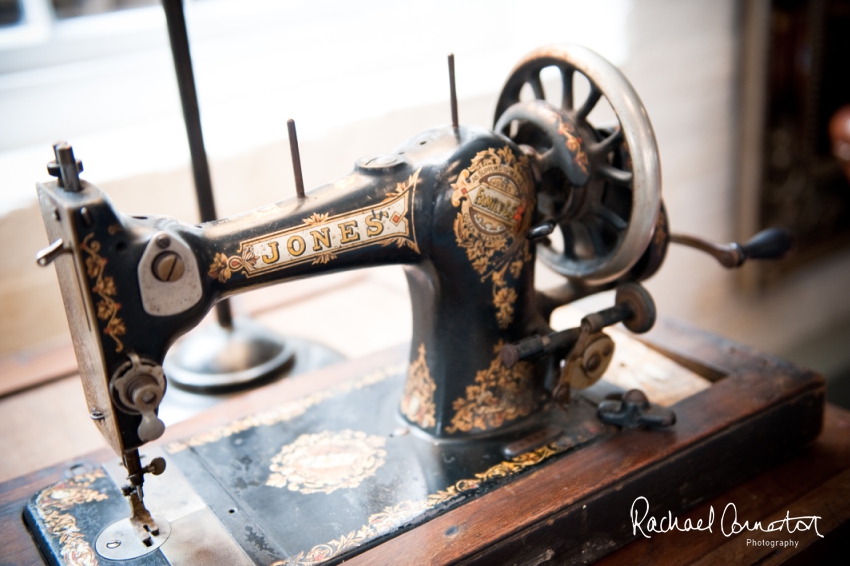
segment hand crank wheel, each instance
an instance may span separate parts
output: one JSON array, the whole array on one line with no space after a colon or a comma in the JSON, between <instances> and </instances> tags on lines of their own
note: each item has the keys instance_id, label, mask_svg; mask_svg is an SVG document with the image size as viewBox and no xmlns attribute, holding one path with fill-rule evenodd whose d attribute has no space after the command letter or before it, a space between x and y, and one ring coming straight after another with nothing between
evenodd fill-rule
<instances>
[{"instance_id":1,"label":"hand crank wheel","mask_svg":"<svg viewBox=\"0 0 850 566\"><path fill-rule=\"evenodd\" d=\"M655 137L644 107L631 85L618 69L597 54L580 46L546 47L530 53L515 67L503 89L497 105L495 130L509 136L533 157L540 180L537 221L550 223L560 228L564 249L559 249L547 239L538 246L539 257L552 269L566 277L582 279L586 284L601 284L620 278L640 259L650 243L660 206L660 167ZM562 95L559 107L546 101L540 72L549 66L560 70ZM603 97L607 99L619 122L612 128L596 128L588 122L588 115ZM583 75L590 84L589 93L580 106L574 104L573 80L576 73ZM536 100L520 101L520 92L525 84L530 85Z\"/></svg>"}]
</instances>

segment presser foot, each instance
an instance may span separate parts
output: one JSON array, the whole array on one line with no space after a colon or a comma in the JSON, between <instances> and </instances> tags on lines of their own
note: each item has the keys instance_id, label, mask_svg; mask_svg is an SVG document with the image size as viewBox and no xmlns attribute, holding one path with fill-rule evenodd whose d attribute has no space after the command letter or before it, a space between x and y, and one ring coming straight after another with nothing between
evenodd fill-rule
<instances>
[{"instance_id":1,"label":"presser foot","mask_svg":"<svg viewBox=\"0 0 850 566\"><path fill-rule=\"evenodd\" d=\"M132 510L132 514L129 520L139 539L144 545L148 547L152 545L152 536L159 536L160 530L156 522L144 504L141 495L141 489L134 487L128 497Z\"/></svg>"}]
</instances>

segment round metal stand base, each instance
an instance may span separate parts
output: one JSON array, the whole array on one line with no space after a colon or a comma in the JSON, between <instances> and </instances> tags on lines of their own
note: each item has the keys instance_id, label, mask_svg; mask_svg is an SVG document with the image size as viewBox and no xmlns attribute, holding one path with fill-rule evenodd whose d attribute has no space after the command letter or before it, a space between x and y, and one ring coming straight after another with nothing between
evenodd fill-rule
<instances>
[{"instance_id":1,"label":"round metal stand base","mask_svg":"<svg viewBox=\"0 0 850 566\"><path fill-rule=\"evenodd\" d=\"M164 360L163 368L169 382L179 388L210 392L217 392L238 389L270 378L288 369L292 364L294 351L284 339L265 327L249 318L234 319L233 328L225 328L217 324L210 324L194 330L174 346Z\"/></svg>"}]
</instances>

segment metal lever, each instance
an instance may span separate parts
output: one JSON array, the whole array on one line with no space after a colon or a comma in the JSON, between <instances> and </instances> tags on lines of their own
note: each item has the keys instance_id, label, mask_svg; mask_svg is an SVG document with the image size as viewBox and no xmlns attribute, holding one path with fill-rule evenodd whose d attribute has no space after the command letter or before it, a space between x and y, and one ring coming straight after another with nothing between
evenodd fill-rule
<instances>
[{"instance_id":1,"label":"metal lever","mask_svg":"<svg viewBox=\"0 0 850 566\"><path fill-rule=\"evenodd\" d=\"M552 220L546 220L530 228L527 234L527 239L533 241L550 235L554 230L557 224Z\"/></svg>"},{"instance_id":2,"label":"metal lever","mask_svg":"<svg viewBox=\"0 0 850 566\"><path fill-rule=\"evenodd\" d=\"M716 259L723 266L729 268L741 267L747 259L780 259L792 248L793 240L789 232L782 228L769 228L758 233L742 245L734 242L726 245L717 244L692 236L677 234L671 234L670 241L679 244L698 249L707 253Z\"/></svg>"},{"instance_id":3,"label":"metal lever","mask_svg":"<svg viewBox=\"0 0 850 566\"><path fill-rule=\"evenodd\" d=\"M531 359L551 354L561 353L565 355L573 347L581 332L581 328L577 327L548 334L544 336L534 335L514 343L503 345L501 352L501 360L506 367L512 367L521 360Z\"/></svg>"},{"instance_id":4,"label":"metal lever","mask_svg":"<svg viewBox=\"0 0 850 566\"><path fill-rule=\"evenodd\" d=\"M638 283L630 282L618 286L614 306L588 315L582 319L581 326L551 333L545 336L534 335L514 343L504 345L501 351L501 358L504 366L511 367L521 360L536 358L546 355L564 355L573 349L583 330L589 335L621 321L633 333L643 333L652 328L656 319L656 307L650 294Z\"/></svg>"},{"instance_id":5,"label":"metal lever","mask_svg":"<svg viewBox=\"0 0 850 566\"><path fill-rule=\"evenodd\" d=\"M137 432L140 439L145 442L154 440L162 436L165 429L165 425L163 421L159 419L155 411L162 399L162 390L157 383L152 380L151 381L135 388L132 397L135 406L142 416L142 421L138 427Z\"/></svg>"},{"instance_id":6,"label":"metal lever","mask_svg":"<svg viewBox=\"0 0 850 566\"><path fill-rule=\"evenodd\" d=\"M64 244L63 239L58 239L49 246L39 251L36 255L36 261L39 266L44 267L50 264L61 255L70 251Z\"/></svg>"},{"instance_id":7,"label":"metal lever","mask_svg":"<svg viewBox=\"0 0 850 566\"><path fill-rule=\"evenodd\" d=\"M644 426L652 428L668 427L676 423L676 415L672 410L662 407L651 405L643 391L633 389L625 393L621 400L611 400L600 403L598 409L598 416L603 422L626 428L635 428Z\"/></svg>"}]
</instances>

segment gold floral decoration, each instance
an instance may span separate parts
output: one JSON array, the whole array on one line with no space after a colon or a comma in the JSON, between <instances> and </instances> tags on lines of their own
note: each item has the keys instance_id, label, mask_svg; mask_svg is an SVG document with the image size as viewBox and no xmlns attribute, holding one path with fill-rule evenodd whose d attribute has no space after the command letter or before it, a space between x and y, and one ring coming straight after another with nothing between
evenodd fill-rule
<instances>
[{"instance_id":1,"label":"gold floral decoration","mask_svg":"<svg viewBox=\"0 0 850 566\"><path fill-rule=\"evenodd\" d=\"M462 207L454 222L454 231L457 245L464 249L473 269L480 275L483 282L490 278L493 283L493 302L498 326L504 330L513 322L514 306L517 296L507 275L515 282L519 279L524 265L532 258L527 239L519 236L530 221L530 207L533 203L530 171L526 155L515 156L509 146L499 149L489 148L478 153L471 161L470 166L459 174L457 182L453 184L452 205ZM519 202L512 217L499 220L489 219L492 229L483 229L471 195L477 190L482 190L486 179L487 188Z\"/></svg>"},{"instance_id":2,"label":"gold floral decoration","mask_svg":"<svg viewBox=\"0 0 850 566\"><path fill-rule=\"evenodd\" d=\"M105 275L104 270L108 260L100 255L101 246L99 242L93 239L94 234L89 234L82 242L80 247L83 252L87 254L85 261L87 276L95 282L92 290L100 299L96 305L96 316L101 320L107 322L103 332L114 340L116 344L116 352L123 352L123 343L118 337L126 334L126 328L123 320L117 315L122 306L113 298L118 294L113 277Z\"/></svg>"},{"instance_id":3,"label":"gold floral decoration","mask_svg":"<svg viewBox=\"0 0 850 566\"><path fill-rule=\"evenodd\" d=\"M411 421L423 428L435 427L435 411L434 394L436 390L436 385L431 375L425 359L426 351L424 343L419 346L419 358L410 365L407 378L401 398L400 407L402 413Z\"/></svg>"},{"instance_id":4,"label":"gold floral decoration","mask_svg":"<svg viewBox=\"0 0 850 566\"><path fill-rule=\"evenodd\" d=\"M366 479L374 475L385 462L386 453L384 449L386 438L346 429L338 432L326 431L316 434L303 434L293 442L283 447L279 453L272 458L270 468L272 472L265 485L297 491L304 494L323 493L328 494L343 488L356 488Z\"/></svg>"},{"instance_id":5,"label":"gold floral decoration","mask_svg":"<svg viewBox=\"0 0 850 566\"><path fill-rule=\"evenodd\" d=\"M525 262L522 260L517 260L510 263L510 271L511 275L515 278L519 278L520 275Z\"/></svg>"},{"instance_id":6,"label":"gold floral decoration","mask_svg":"<svg viewBox=\"0 0 850 566\"><path fill-rule=\"evenodd\" d=\"M493 292L494 294L493 303L497 310L496 318L500 328L505 328L509 325L513 318L514 309L513 305L517 298L517 293L512 287L495 287Z\"/></svg>"},{"instance_id":7,"label":"gold floral decoration","mask_svg":"<svg viewBox=\"0 0 850 566\"><path fill-rule=\"evenodd\" d=\"M76 519L67 512L76 505L105 500L109 496L89 487L99 478L105 477L102 468L92 472L78 475L55 484L40 493L35 502L36 510L43 521L48 532L59 539L60 551L65 564L69 566L95 566L99 563L96 554L84 537L76 523Z\"/></svg>"},{"instance_id":8,"label":"gold floral decoration","mask_svg":"<svg viewBox=\"0 0 850 566\"><path fill-rule=\"evenodd\" d=\"M326 252L317 256L313 261L311 265L324 264L328 263L332 260L337 259L337 255L331 252Z\"/></svg>"},{"instance_id":9,"label":"gold floral decoration","mask_svg":"<svg viewBox=\"0 0 850 566\"><path fill-rule=\"evenodd\" d=\"M477 489L497 480L517 474L573 447L573 443L551 443L536 450L524 453L495 465L483 472L475 474L473 478L462 479L444 489L428 495L426 499L415 501L406 501L386 507L381 511L369 517L366 525L358 529L329 542L317 545L308 551L300 553L289 559L274 562L271 566L314 566L338 557L347 552L353 550L370 541L394 531L420 516L425 512L447 503L461 496L466 492Z\"/></svg>"},{"instance_id":10,"label":"gold floral decoration","mask_svg":"<svg viewBox=\"0 0 850 566\"><path fill-rule=\"evenodd\" d=\"M228 265L228 257L223 253L216 253L214 256L213 262L210 266L208 273L208 275L222 283L226 282L231 276L231 271Z\"/></svg>"},{"instance_id":11,"label":"gold floral decoration","mask_svg":"<svg viewBox=\"0 0 850 566\"><path fill-rule=\"evenodd\" d=\"M307 225L314 226L319 225L327 221L329 217L329 213L314 213L310 217L302 219L303 223Z\"/></svg>"},{"instance_id":12,"label":"gold floral decoration","mask_svg":"<svg viewBox=\"0 0 850 566\"><path fill-rule=\"evenodd\" d=\"M419 175L421 171L421 166L404 182L399 182L394 190L388 192L382 202L387 202L395 199L402 195L409 190L415 190L419 180Z\"/></svg>"},{"instance_id":13,"label":"gold floral decoration","mask_svg":"<svg viewBox=\"0 0 850 566\"><path fill-rule=\"evenodd\" d=\"M493 256L498 252L503 252L508 248L509 242L507 237L503 235L493 236L486 239L476 237L476 231L468 217L458 214L454 226L457 244L466 250L467 255L476 272L482 275L482 279L486 279L488 270L492 268Z\"/></svg>"},{"instance_id":14,"label":"gold floral decoration","mask_svg":"<svg viewBox=\"0 0 850 566\"><path fill-rule=\"evenodd\" d=\"M589 161L587 155L582 147L581 138L576 136L576 130L572 123L560 121L558 132L566 138L566 146L574 155L574 163L581 169L583 173L588 174Z\"/></svg>"},{"instance_id":15,"label":"gold floral decoration","mask_svg":"<svg viewBox=\"0 0 850 566\"><path fill-rule=\"evenodd\" d=\"M404 182L399 182L394 190L387 193L382 202L386 202L394 200L404 194L409 190L415 191L417 185L419 180L419 175L421 171L421 166ZM392 244L396 244L398 248L409 247L415 252L419 254L419 249L416 242L407 238L401 237L386 239L381 243L382 247L388 246Z\"/></svg>"},{"instance_id":16,"label":"gold floral decoration","mask_svg":"<svg viewBox=\"0 0 850 566\"><path fill-rule=\"evenodd\" d=\"M241 256L227 256L223 253L216 253L208 271L208 275L222 283L227 282L234 272L243 268L246 263L252 265L256 264L259 258L254 254L253 249L247 248Z\"/></svg>"},{"instance_id":17,"label":"gold floral decoration","mask_svg":"<svg viewBox=\"0 0 850 566\"><path fill-rule=\"evenodd\" d=\"M396 244L398 248L409 247L415 252L419 253L419 249L417 243L413 241L406 238L400 237L395 238L387 239L380 244L384 247L392 244Z\"/></svg>"},{"instance_id":18,"label":"gold floral decoration","mask_svg":"<svg viewBox=\"0 0 850 566\"><path fill-rule=\"evenodd\" d=\"M466 387L466 397L456 399L453 403L454 415L451 422L451 426L446 429L450 434L459 431L467 432L474 429L487 430L499 427L507 421L526 416L532 412L536 405L533 386L533 365L526 361L522 361L509 368L502 363L500 353L504 343L500 340L494 347L495 357L488 368L477 372L474 383Z\"/></svg>"}]
</instances>

